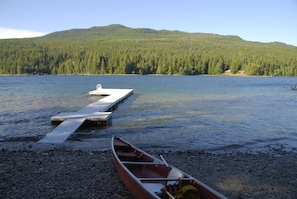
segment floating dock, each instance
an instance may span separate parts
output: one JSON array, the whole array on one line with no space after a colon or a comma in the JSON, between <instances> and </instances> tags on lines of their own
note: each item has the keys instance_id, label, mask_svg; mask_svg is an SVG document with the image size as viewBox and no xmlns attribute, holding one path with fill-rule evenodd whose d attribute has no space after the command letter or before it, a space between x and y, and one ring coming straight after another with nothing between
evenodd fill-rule
<instances>
[{"instance_id":1,"label":"floating dock","mask_svg":"<svg viewBox=\"0 0 297 199\"><path fill-rule=\"evenodd\" d=\"M107 126L111 123L111 119L112 111L117 108L118 104L121 103L131 95L133 94L133 89L103 89L99 83L96 87L96 90L89 92L89 95L107 96L103 98L93 103L92 103L85 107L78 110L79 111L73 112L61 113L57 115L50 118L52 123L60 123L59 125L40 140L37 142L46 143L62 143L84 123L86 122L93 123L103 126Z\"/></svg>"}]
</instances>

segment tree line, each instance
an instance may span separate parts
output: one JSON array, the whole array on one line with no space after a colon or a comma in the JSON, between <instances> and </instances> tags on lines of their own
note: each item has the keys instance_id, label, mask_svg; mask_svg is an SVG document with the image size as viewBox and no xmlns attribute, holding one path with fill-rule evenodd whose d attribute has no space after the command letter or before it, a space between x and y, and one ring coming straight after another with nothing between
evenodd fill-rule
<instances>
[{"instance_id":1,"label":"tree line","mask_svg":"<svg viewBox=\"0 0 297 199\"><path fill-rule=\"evenodd\" d=\"M297 76L297 47L287 45L280 43L262 43L245 41L235 36L223 36L211 34L193 34L178 32L167 32L157 33L144 30L133 33L129 32L123 35L115 34L91 36L87 38L81 39L76 35L75 39L66 37L45 36L45 37L25 39L14 39L0 40L0 74L8 74L12 75L21 74L136 74L144 75L147 74L162 74L171 75L175 74L184 75L199 75L203 74L218 75L223 73L229 69L234 75L240 71L244 71L246 75L269 76Z\"/></svg>"}]
</instances>

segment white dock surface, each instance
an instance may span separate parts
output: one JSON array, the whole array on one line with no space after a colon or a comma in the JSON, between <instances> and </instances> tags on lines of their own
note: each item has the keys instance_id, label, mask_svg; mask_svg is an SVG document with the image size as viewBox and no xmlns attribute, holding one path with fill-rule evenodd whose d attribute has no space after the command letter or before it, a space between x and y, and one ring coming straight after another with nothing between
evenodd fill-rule
<instances>
[{"instance_id":1,"label":"white dock surface","mask_svg":"<svg viewBox=\"0 0 297 199\"><path fill-rule=\"evenodd\" d=\"M87 120L96 122L100 121L104 122L108 121L111 117L112 112L106 112L114 107L125 99L133 93L133 89L102 89L101 85L97 85L97 89L89 92L89 95L94 95L107 96L93 103L92 103L85 107L78 110L77 112L61 113L55 116L51 117L51 121L63 122L59 125L40 140L37 142L46 143L62 143L73 133Z\"/></svg>"},{"instance_id":2,"label":"white dock surface","mask_svg":"<svg viewBox=\"0 0 297 199\"><path fill-rule=\"evenodd\" d=\"M52 131L49 133L47 133L45 137L44 137L40 140L37 142L46 143L63 143L72 133L76 131L76 129L80 127L83 123L85 120L85 118L70 118L72 119L68 119L63 122Z\"/></svg>"},{"instance_id":3,"label":"white dock surface","mask_svg":"<svg viewBox=\"0 0 297 199\"><path fill-rule=\"evenodd\" d=\"M61 122L67 119L85 118L86 120L93 121L107 121L111 116L112 112L99 112L83 113L78 111L78 112L61 113L55 116L51 117L51 121L61 121Z\"/></svg>"}]
</instances>

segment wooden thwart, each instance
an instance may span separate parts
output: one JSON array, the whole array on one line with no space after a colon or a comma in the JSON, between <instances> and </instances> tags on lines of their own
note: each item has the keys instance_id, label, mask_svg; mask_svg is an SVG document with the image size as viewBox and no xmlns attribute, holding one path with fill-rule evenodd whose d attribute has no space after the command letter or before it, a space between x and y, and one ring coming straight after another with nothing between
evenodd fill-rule
<instances>
[{"instance_id":1,"label":"wooden thwart","mask_svg":"<svg viewBox=\"0 0 297 199\"><path fill-rule=\"evenodd\" d=\"M187 181L196 180L192 178L137 178L141 181L180 181L178 180L183 181Z\"/></svg>"},{"instance_id":2,"label":"wooden thwart","mask_svg":"<svg viewBox=\"0 0 297 199\"><path fill-rule=\"evenodd\" d=\"M126 161L122 161L123 164L128 165L156 165L154 166L161 165L166 165L164 163L152 162L140 162Z\"/></svg>"}]
</instances>

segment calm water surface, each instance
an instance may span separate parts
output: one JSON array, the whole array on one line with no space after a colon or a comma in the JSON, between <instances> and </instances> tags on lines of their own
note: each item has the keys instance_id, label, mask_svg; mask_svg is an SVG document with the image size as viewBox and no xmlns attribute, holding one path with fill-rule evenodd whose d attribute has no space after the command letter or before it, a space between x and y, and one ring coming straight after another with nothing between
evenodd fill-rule
<instances>
[{"instance_id":1,"label":"calm water surface","mask_svg":"<svg viewBox=\"0 0 297 199\"><path fill-rule=\"evenodd\" d=\"M270 147L277 147L288 150L296 149L297 145L297 125L296 121L297 103L297 92L289 88L297 83L297 78L261 77L223 77L201 76L16 76L1 76L0 81L0 144L6 142L30 142L38 140L54 128L50 122L50 117L62 112L68 112L75 111L99 99L99 97L89 96L87 92L95 89L96 84L100 83L105 88L134 88L134 93L113 112L112 125L107 128L89 129L79 130L64 144L85 147L95 147L99 149L105 149L110 147L110 139L112 135L116 134L130 141L134 144L144 149L183 150L197 149L202 150L264 150Z\"/></svg>"}]
</instances>

